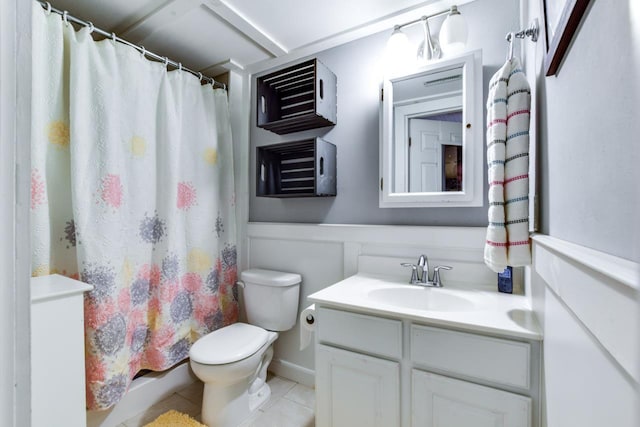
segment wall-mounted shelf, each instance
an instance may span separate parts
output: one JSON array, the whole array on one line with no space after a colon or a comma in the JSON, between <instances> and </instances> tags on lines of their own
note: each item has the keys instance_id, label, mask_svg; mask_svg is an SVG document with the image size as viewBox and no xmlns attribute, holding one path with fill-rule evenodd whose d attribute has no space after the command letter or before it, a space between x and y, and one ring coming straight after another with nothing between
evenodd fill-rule
<instances>
[{"instance_id":1,"label":"wall-mounted shelf","mask_svg":"<svg viewBox=\"0 0 640 427\"><path fill-rule=\"evenodd\" d=\"M257 126L279 134L285 134L305 130L335 125L337 121L336 95L337 85L336 77L329 69L316 59L313 59L257 78Z\"/></svg>"},{"instance_id":2,"label":"wall-mounted shelf","mask_svg":"<svg viewBox=\"0 0 640 427\"><path fill-rule=\"evenodd\" d=\"M257 147L256 195L262 197L275 197L279 198L298 197L336 196L336 146L320 138L313 138L305 140L276 144L267 146Z\"/></svg>"}]
</instances>

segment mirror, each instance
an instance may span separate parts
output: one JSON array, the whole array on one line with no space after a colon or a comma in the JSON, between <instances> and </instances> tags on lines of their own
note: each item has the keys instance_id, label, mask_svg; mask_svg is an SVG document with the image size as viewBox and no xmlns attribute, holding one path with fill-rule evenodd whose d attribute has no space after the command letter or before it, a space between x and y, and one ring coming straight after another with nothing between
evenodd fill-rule
<instances>
[{"instance_id":1,"label":"mirror","mask_svg":"<svg viewBox=\"0 0 640 427\"><path fill-rule=\"evenodd\" d=\"M482 125L482 83L481 51L476 51L463 55L433 62L411 74L392 77L384 81L381 117L380 164L381 183L380 207L479 206L483 205L483 167L482 163L484 147Z\"/></svg>"}]
</instances>

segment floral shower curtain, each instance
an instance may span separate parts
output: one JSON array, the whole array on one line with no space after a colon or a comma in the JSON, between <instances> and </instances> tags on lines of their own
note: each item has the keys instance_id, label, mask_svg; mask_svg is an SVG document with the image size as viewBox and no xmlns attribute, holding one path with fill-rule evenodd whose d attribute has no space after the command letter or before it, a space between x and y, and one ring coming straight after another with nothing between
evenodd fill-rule
<instances>
[{"instance_id":1,"label":"floral shower curtain","mask_svg":"<svg viewBox=\"0 0 640 427\"><path fill-rule=\"evenodd\" d=\"M88 409L107 409L124 395L133 376L142 369L165 370L186 358L191 344L203 334L237 320L235 213L231 138L226 91L201 85L197 77L183 71L166 72L164 65L146 60L136 50L108 39L94 43L88 27L75 32L71 25L63 23L61 17L34 6L34 68L39 76L34 82L32 166L33 275L61 273L95 286L85 297L85 329L87 400Z\"/></svg>"}]
</instances>

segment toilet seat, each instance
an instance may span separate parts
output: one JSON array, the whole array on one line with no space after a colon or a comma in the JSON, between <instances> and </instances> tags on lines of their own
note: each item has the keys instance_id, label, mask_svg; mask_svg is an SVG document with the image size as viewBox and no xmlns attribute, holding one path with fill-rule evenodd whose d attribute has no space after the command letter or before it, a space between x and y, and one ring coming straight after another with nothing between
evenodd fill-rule
<instances>
[{"instance_id":1,"label":"toilet seat","mask_svg":"<svg viewBox=\"0 0 640 427\"><path fill-rule=\"evenodd\" d=\"M218 365L232 363L247 358L256 352L268 341L269 333L265 330L256 326L239 322L222 328L212 332L202 337L194 343L189 352L189 356L191 360L201 364L212 365Z\"/></svg>"}]
</instances>

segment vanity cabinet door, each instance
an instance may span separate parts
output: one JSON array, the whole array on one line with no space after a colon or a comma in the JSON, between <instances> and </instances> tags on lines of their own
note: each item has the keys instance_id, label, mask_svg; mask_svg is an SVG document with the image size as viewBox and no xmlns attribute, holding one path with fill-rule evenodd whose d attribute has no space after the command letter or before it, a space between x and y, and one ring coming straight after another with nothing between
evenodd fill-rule
<instances>
[{"instance_id":1,"label":"vanity cabinet door","mask_svg":"<svg viewBox=\"0 0 640 427\"><path fill-rule=\"evenodd\" d=\"M318 344L316 348L316 394L317 404L316 427L351 427L356 426L379 427L390 427L399 426L400 422L399 395L400 391L399 380L400 367L398 363Z\"/></svg>"},{"instance_id":2,"label":"vanity cabinet door","mask_svg":"<svg viewBox=\"0 0 640 427\"><path fill-rule=\"evenodd\" d=\"M531 399L527 397L434 374L417 370L412 370L412 427L531 427Z\"/></svg>"}]
</instances>

